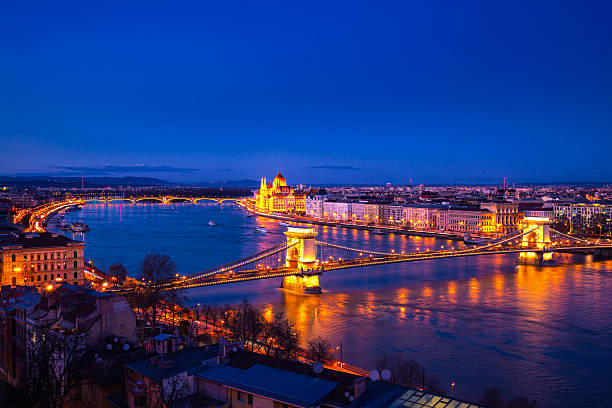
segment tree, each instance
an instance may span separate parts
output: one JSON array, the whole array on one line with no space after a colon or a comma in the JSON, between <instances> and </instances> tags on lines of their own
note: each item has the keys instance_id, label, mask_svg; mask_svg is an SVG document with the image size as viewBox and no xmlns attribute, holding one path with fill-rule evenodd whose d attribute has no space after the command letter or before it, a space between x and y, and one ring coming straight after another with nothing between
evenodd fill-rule
<instances>
[{"instance_id":1,"label":"tree","mask_svg":"<svg viewBox=\"0 0 612 408\"><path fill-rule=\"evenodd\" d=\"M179 374L162 380L154 385L153 392L153 402L155 408L174 408L178 406L179 400L189 395L190 391L188 382L185 376Z\"/></svg>"},{"instance_id":2,"label":"tree","mask_svg":"<svg viewBox=\"0 0 612 408\"><path fill-rule=\"evenodd\" d=\"M503 399L500 389L492 387L485 389L485 390L480 400L480 402L492 408L498 408L503 407Z\"/></svg>"},{"instance_id":3,"label":"tree","mask_svg":"<svg viewBox=\"0 0 612 408\"><path fill-rule=\"evenodd\" d=\"M438 378L432 373L426 372L425 367L415 360L407 360L396 354L392 359L385 355L376 363L376 368L380 371L388 368L391 372L391 382L414 388L424 389L431 392L443 394L444 390Z\"/></svg>"},{"instance_id":4,"label":"tree","mask_svg":"<svg viewBox=\"0 0 612 408\"><path fill-rule=\"evenodd\" d=\"M330 353L331 345L329 341L319 336L315 337L317 338L311 339L308 343L308 353L313 361L325 362L330 360Z\"/></svg>"},{"instance_id":5,"label":"tree","mask_svg":"<svg viewBox=\"0 0 612 408\"><path fill-rule=\"evenodd\" d=\"M144 283L139 288L141 293L137 298L142 304L138 306L147 309L143 317L148 318L151 323L151 327L155 328L160 308L161 302L166 299L171 298L176 291L171 289L163 289L160 284L173 278L176 273L176 265L168 255L152 254L147 254L141 265L141 276L138 278ZM143 322L142 337L144 337L144 324Z\"/></svg>"},{"instance_id":6,"label":"tree","mask_svg":"<svg viewBox=\"0 0 612 408\"><path fill-rule=\"evenodd\" d=\"M27 358L24 388L31 401L32 406L44 408L61 408L67 406L76 399L76 391L93 372L93 357L85 347L86 330L61 331L54 330L48 326L34 327L29 333L30 339L26 351Z\"/></svg>"},{"instance_id":7,"label":"tree","mask_svg":"<svg viewBox=\"0 0 612 408\"><path fill-rule=\"evenodd\" d=\"M127 276L127 271L124 265L122 264L114 264L109 267L109 272L108 270L109 275L113 278L119 283L123 283L125 280Z\"/></svg>"}]
</instances>

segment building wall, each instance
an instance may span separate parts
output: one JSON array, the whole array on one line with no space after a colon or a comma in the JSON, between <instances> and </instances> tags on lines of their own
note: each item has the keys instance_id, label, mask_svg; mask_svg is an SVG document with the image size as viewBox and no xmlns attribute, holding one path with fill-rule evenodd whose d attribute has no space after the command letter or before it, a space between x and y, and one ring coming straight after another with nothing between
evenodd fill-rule
<instances>
[{"instance_id":1,"label":"building wall","mask_svg":"<svg viewBox=\"0 0 612 408\"><path fill-rule=\"evenodd\" d=\"M405 224L404 207L398 204L388 204L383 206L383 218L385 223L392 224Z\"/></svg>"},{"instance_id":2,"label":"building wall","mask_svg":"<svg viewBox=\"0 0 612 408\"><path fill-rule=\"evenodd\" d=\"M489 211L495 214L496 220L496 233L503 235L520 230L520 223L522 219L518 209L518 204L506 203L487 203L481 205L481 208Z\"/></svg>"},{"instance_id":3,"label":"building wall","mask_svg":"<svg viewBox=\"0 0 612 408\"><path fill-rule=\"evenodd\" d=\"M72 246L40 248L3 247L0 253L0 281L2 285L34 285L38 287L45 287L50 284L57 285L64 281L78 285L84 285L86 280L84 273L84 247L82 243L75 242Z\"/></svg>"},{"instance_id":4,"label":"building wall","mask_svg":"<svg viewBox=\"0 0 612 408\"><path fill-rule=\"evenodd\" d=\"M196 378L195 382L196 392L200 393L220 401L228 402L228 391L226 387L222 384L212 381L207 380L200 378Z\"/></svg>"},{"instance_id":5,"label":"building wall","mask_svg":"<svg viewBox=\"0 0 612 408\"><path fill-rule=\"evenodd\" d=\"M309 196L305 198L305 207L304 211L307 216L315 218L323 218L323 206L324 198L315 196L313 197Z\"/></svg>"}]
</instances>

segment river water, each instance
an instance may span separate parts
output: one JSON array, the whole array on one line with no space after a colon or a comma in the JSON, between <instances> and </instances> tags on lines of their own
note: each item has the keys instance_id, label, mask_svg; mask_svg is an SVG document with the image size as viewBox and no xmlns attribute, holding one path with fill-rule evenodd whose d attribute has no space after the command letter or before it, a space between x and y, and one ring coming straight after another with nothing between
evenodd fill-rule
<instances>
[{"instance_id":1,"label":"river water","mask_svg":"<svg viewBox=\"0 0 612 408\"><path fill-rule=\"evenodd\" d=\"M301 295L279 289L280 278L189 290L187 294L191 302L226 304L239 303L245 298L269 314L281 311L297 324L303 343L318 335L329 339L334 346L342 344L344 361L371 369L383 354L419 360L429 371L436 373L444 385L456 382L454 396L477 400L485 387L499 387L506 399L519 395L535 399L540 407L612 407L612 261L598 261L582 256L560 256L556 267L517 266L515 255L498 255L386 265L329 272L321 276L322 295ZM138 267L146 253L170 254L181 274L191 274L247 256L284 241L283 229L275 220L246 216L243 210L234 205L198 204L142 204L90 204L66 218L88 224L92 231L73 236L86 242L86 258L105 269L113 263L123 263L131 275L138 275ZM371 234L365 231L318 226L319 240L375 250L396 251L459 246L464 244L440 239ZM255 226L267 227L267 234L256 233ZM208 220L214 220L217 226L208 226Z\"/></svg>"}]
</instances>

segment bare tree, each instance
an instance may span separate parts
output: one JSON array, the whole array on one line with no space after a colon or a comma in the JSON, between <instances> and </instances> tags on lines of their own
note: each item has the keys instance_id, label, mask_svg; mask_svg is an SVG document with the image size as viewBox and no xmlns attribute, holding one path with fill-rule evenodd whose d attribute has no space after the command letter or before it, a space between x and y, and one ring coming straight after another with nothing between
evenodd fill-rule
<instances>
[{"instance_id":1,"label":"bare tree","mask_svg":"<svg viewBox=\"0 0 612 408\"><path fill-rule=\"evenodd\" d=\"M171 296L172 290L162 290L160 284L173 278L176 272L176 265L168 255L152 254L147 254L141 265L141 275L139 279L143 282L141 288L141 296L139 296L139 300L144 308L149 309L145 315L151 323L151 327L155 328L160 309L161 301Z\"/></svg>"},{"instance_id":2,"label":"bare tree","mask_svg":"<svg viewBox=\"0 0 612 408\"><path fill-rule=\"evenodd\" d=\"M391 372L391 382L407 386L413 388L417 388L436 393L445 393L438 378L432 373L426 372L425 367L415 360L407 360L397 354L391 358L385 355L377 361L376 367L378 370L389 369Z\"/></svg>"},{"instance_id":3,"label":"bare tree","mask_svg":"<svg viewBox=\"0 0 612 408\"><path fill-rule=\"evenodd\" d=\"M77 390L93 372L93 358L85 347L85 339L87 334L86 330L65 331L59 332L47 326L33 328L29 334L30 338L26 351L27 358L24 388L31 400L32 406L37 407L62 408L67 406L76 399Z\"/></svg>"},{"instance_id":4,"label":"bare tree","mask_svg":"<svg viewBox=\"0 0 612 408\"><path fill-rule=\"evenodd\" d=\"M503 407L503 399L500 389L492 387L485 389L485 390L480 400L480 402L492 408L498 408Z\"/></svg>"},{"instance_id":5,"label":"bare tree","mask_svg":"<svg viewBox=\"0 0 612 408\"><path fill-rule=\"evenodd\" d=\"M109 272L108 270L109 275L113 278L119 283L123 283L125 280L127 276L127 271L124 265L122 264L114 264L109 267Z\"/></svg>"},{"instance_id":6,"label":"bare tree","mask_svg":"<svg viewBox=\"0 0 612 408\"><path fill-rule=\"evenodd\" d=\"M312 339L308 342L308 353L313 361L327 362L330 358L330 354L331 344L328 340L318 336L316 338Z\"/></svg>"},{"instance_id":7,"label":"bare tree","mask_svg":"<svg viewBox=\"0 0 612 408\"><path fill-rule=\"evenodd\" d=\"M174 408L178 406L179 401L190 394L189 384L184 376L180 375L176 375L162 380L154 385L153 392L153 401L155 408Z\"/></svg>"}]
</instances>

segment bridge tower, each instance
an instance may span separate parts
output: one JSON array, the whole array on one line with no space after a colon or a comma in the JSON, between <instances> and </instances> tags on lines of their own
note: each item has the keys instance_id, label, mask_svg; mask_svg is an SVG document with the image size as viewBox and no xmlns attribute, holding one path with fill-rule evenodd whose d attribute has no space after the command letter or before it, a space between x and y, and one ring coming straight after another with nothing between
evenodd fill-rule
<instances>
[{"instance_id":1,"label":"bridge tower","mask_svg":"<svg viewBox=\"0 0 612 408\"><path fill-rule=\"evenodd\" d=\"M519 263L524 264L533 264L540 265L552 262L552 251L548 251L551 246L551 242L549 233L549 229L551 222L549 218L545 217L525 217L522 222L522 226L523 230L534 230L522 236L521 248L530 249L519 254Z\"/></svg>"},{"instance_id":2,"label":"bridge tower","mask_svg":"<svg viewBox=\"0 0 612 408\"><path fill-rule=\"evenodd\" d=\"M281 287L290 290L302 293L312 294L321 293L321 289L319 283L318 273L308 273L314 271L317 264L315 239L317 235L315 228L293 227L288 227L285 233L289 247L287 250L285 266L299 270L299 274L284 277Z\"/></svg>"}]
</instances>

